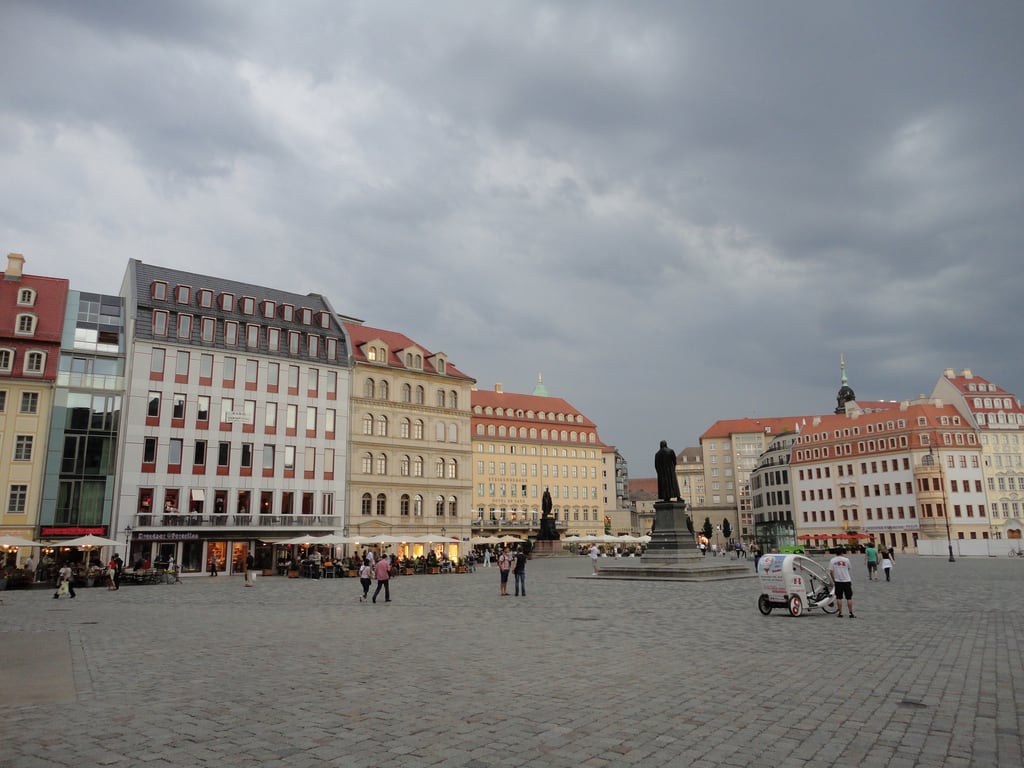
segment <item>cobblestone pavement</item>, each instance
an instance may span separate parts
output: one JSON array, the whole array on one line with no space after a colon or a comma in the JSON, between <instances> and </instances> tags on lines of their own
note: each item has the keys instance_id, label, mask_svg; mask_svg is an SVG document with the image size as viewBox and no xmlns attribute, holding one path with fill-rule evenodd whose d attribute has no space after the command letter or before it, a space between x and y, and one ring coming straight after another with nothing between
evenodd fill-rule
<instances>
[{"instance_id":1,"label":"cobblestone pavement","mask_svg":"<svg viewBox=\"0 0 1024 768\"><path fill-rule=\"evenodd\" d=\"M855 620L815 612L796 619L777 611L765 618L757 612L757 579L703 583L631 582L586 577L592 567L586 557L531 560L527 568L528 597L500 597L496 567L465 575L405 576L393 580L393 603L360 604L356 579L310 581L268 577L245 589L241 577L189 578L181 585L125 586L119 592L82 588L75 600L53 600L48 590L0 593L0 682L5 700L0 727L0 765L11 768L125 766L387 765L392 766L737 766L1019 766L1023 763L1024 675L1024 560L923 558L899 557L892 582L866 582L863 563L855 559Z\"/></svg>"}]
</instances>

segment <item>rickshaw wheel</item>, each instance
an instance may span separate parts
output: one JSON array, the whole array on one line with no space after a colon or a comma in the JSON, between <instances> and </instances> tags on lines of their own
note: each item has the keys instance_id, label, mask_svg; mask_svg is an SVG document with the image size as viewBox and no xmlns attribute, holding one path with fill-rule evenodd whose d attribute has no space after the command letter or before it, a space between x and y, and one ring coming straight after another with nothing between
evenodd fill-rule
<instances>
[{"instance_id":1,"label":"rickshaw wheel","mask_svg":"<svg viewBox=\"0 0 1024 768\"><path fill-rule=\"evenodd\" d=\"M794 617L799 617L803 612L803 604L801 600L798 596L791 596L789 600L789 612Z\"/></svg>"},{"instance_id":2,"label":"rickshaw wheel","mask_svg":"<svg viewBox=\"0 0 1024 768\"><path fill-rule=\"evenodd\" d=\"M772 609L771 601L769 599L767 595L763 594L758 598L758 610L764 615L769 615Z\"/></svg>"},{"instance_id":3,"label":"rickshaw wheel","mask_svg":"<svg viewBox=\"0 0 1024 768\"><path fill-rule=\"evenodd\" d=\"M828 614L834 614L838 611L839 604L838 600L832 599L831 601L819 604L823 611Z\"/></svg>"}]
</instances>

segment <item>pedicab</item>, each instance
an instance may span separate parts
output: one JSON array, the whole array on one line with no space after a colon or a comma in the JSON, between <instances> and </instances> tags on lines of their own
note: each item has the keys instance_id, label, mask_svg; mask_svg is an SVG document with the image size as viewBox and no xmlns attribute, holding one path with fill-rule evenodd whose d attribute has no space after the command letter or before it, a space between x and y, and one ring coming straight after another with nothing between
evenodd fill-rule
<instances>
[{"instance_id":1,"label":"pedicab","mask_svg":"<svg viewBox=\"0 0 1024 768\"><path fill-rule=\"evenodd\" d=\"M762 592L758 600L758 608L763 615L768 615L774 607L787 609L792 616L797 617L818 606L826 613L835 613L838 608L833 580L825 567L813 559L802 555L772 553L760 557L757 569Z\"/></svg>"}]
</instances>

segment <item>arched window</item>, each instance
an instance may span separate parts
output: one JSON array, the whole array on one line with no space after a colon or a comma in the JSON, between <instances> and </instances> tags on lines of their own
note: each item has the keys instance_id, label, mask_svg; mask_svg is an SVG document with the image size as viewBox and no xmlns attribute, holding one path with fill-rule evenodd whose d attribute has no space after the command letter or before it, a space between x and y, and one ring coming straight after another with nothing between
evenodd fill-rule
<instances>
[{"instance_id":1,"label":"arched window","mask_svg":"<svg viewBox=\"0 0 1024 768\"><path fill-rule=\"evenodd\" d=\"M446 404L446 394L444 390L438 390L436 394L437 403L437 407L444 408Z\"/></svg>"},{"instance_id":2,"label":"arched window","mask_svg":"<svg viewBox=\"0 0 1024 768\"><path fill-rule=\"evenodd\" d=\"M401 476L406 477L410 476L411 461L409 455L403 455L400 461L400 472Z\"/></svg>"},{"instance_id":3,"label":"arched window","mask_svg":"<svg viewBox=\"0 0 1024 768\"><path fill-rule=\"evenodd\" d=\"M421 517L423 513L423 498L420 494L416 494L413 500L413 510L414 516Z\"/></svg>"},{"instance_id":4,"label":"arched window","mask_svg":"<svg viewBox=\"0 0 1024 768\"><path fill-rule=\"evenodd\" d=\"M458 466L457 461L453 459L448 464L448 479L458 479Z\"/></svg>"},{"instance_id":5,"label":"arched window","mask_svg":"<svg viewBox=\"0 0 1024 768\"><path fill-rule=\"evenodd\" d=\"M516 438L517 436L517 428L513 426L509 428L509 437L512 438Z\"/></svg>"},{"instance_id":6,"label":"arched window","mask_svg":"<svg viewBox=\"0 0 1024 768\"><path fill-rule=\"evenodd\" d=\"M364 453L361 458L362 474L372 474L372 454L368 453Z\"/></svg>"},{"instance_id":7,"label":"arched window","mask_svg":"<svg viewBox=\"0 0 1024 768\"><path fill-rule=\"evenodd\" d=\"M400 436L405 439L409 439L411 434L411 421L407 418L403 418L400 425Z\"/></svg>"},{"instance_id":8,"label":"arched window","mask_svg":"<svg viewBox=\"0 0 1024 768\"><path fill-rule=\"evenodd\" d=\"M445 501L444 496L438 495L435 501L435 510L436 516L440 517L444 515L445 509Z\"/></svg>"},{"instance_id":9,"label":"arched window","mask_svg":"<svg viewBox=\"0 0 1024 768\"><path fill-rule=\"evenodd\" d=\"M36 325L37 319L35 315L26 313L22 313L17 315L15 328L18 335L30 335L34 333Z\"/></svg>"},{"instance_id":10,"label":"arched window","mask_svg":"<svg viewBox=\"0 0 1024 768\"><path fill-rule=\"evenodd\" d=\"M424 422L421 420L417 420L413 426L413 438L417 440L424 440Z\"/></svg>"},{"instance_id":11,"label":"arched window","mask_svg":"<svg viewBox=\"0 0 1024 768\"><path fill-rule=\"evenodd\" d=\"M413 462L413 477L423 477L423 459L421 456L417 456Z\"/></svg>"},{"instance_id":12,"label":"arched window","mask_svg":"<svg viewBox=\"0 0 1024 768\"><path fill-rule=\"evenodd\" d=\"M371 511L372 499L371 494L367 493L363 493L361 500L361 515L371 515Z\"/></svg>"},{"instance_id":13,"label":"arched window","mask_svg":"<svg viewBox=\"0 0 1024 768\"><path fill-rule=\"evenodd\" d=\"M385 400L389 400L389 382L385 380L382 380L378 388L378 393L379 399Z\"/></svg>"},{"instance_id":14,"label":"arched window","mask_svg":"<svg viewBox=\"0 0 1024 768\"><path fill-rule=\"evenodd\" d=\"M450 496L448 503L449 512L449 516L453 517L457 517L457 500L455 496Z\"/></svg>"},{"instance_id":15,"label":"arched window","mask_svg":"<svg viewBox=\"0 0 1024 768\"><path fill-rule=\"evenodd\" d=\"M388 436L388 418L384 415L380 415L377 420L377 436Z\"/></svg>"},{"instance_id":16,"label":"arched window","mask_svg":"<svg viewBox=\"0 0 1024 768\"><path fill-rule=\"evenodd\" d=\"M443 478L445 473L444 470L445 466L445 462L443 458L438 458L435 463L435 476L438 478Z\"/></svg>"},{"instance_id":17,"label":"arched window","mask_svg":"<svg viewBox=\"0 0 1024 768\"><path fill-rule=\"evenodd\" d=\"M409 516L410 512L410 496L407 494L403 494L400 498L400 515L405 517Z\"/></svg>"},{"instance_id":18,"label":"arched window","mask_svg":"<svg viewBox=\"0 0 1024 768\"><path fill-rule=\"evenodd\" d=\"M376 457L376 474L383 475L387 474L387 458L385 454L381 454Z\"/></svg>"},{"instance_id":19,"label":"arched window","mask_svg":"<svg viewBox=\"0 0 1024 768\"><path fill-rule=\"evenodd\" d=\"M488 436L495 436L495 425L491 424L490 423L487 427L487 432Z\"/></svg>"},{"instance_id":20,"label":"arched window","mask_svg":"<svg viewBox=\"0 0 1024 768\"><path fill-rule=\"evenodd\" d=\"M454 409L458 408L458 396L457 391L453 390L449 393L449 407Z\"/></svg>"},{"instance_id":21,"label":"arched window","mask_svg":"<svg viewBox=\"0 0 1024 768\"><path fill-rule=\"evenodd\" d=\"M375 390L375 382L373 378L368 378L364 383L364 397L371 400L374 396Z\"/></svg>"},{"instance_id":22,"label":"arched window","mask_svg":"<svg viewBox=\"0 0 1024 768\"><path fill-rule=\"evenodd\" d=\"M401 398L402 402L406 403L410 403L412 398L412 389L410 384L404 383L401 390Z\"/></svg>"},{"instance_id":23,"label":"arched window","mask_svg":"<svg viewBox=\"0 0 1024 768\"><path fill-rule=\"evenodd\" d=\"M386 507L387 507L385 494L381 493L376 496L376 515L381 516L386 515Z\"/></svg>"},{"instance_id":24,"label":"arched window","mask_svg":"<svg viewBox=\"0 0 1024 768\"><path fill-rule=\"evenodd\" d=\"M370 414L365 414L362 419L363 435L372 435L373 431L374 417Z\"/></svg>"},{"instance_id":25,"label":"arched window","mask_svg":"<svg viewBox=\"0 0 1024 768\"><path fill-rule=\"evenodd\" d=\"M24 365L24 372L27 374L40 374L44 371L46 359L45 353L33 351L27 354Z\"/></svg>"},{"instance_id":26,"label":"arched window","mask_svg":"<svg viewBox=\"0 0 1024 768\"><path fill-rule=\"evenodd\" d=\"M417 386L415 392L415 404L421 405L425 404L425 391L423 386Z\"/></svg>"}]
</instances>

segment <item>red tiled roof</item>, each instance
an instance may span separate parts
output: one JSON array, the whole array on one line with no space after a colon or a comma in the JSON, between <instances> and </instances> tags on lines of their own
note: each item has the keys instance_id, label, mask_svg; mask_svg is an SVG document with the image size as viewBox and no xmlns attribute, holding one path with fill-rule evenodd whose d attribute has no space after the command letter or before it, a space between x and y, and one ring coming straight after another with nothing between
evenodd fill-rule
<instances>
[{"instance_id":1,"label":"red tiled roof","mask_svg":"<svg viewBox=\"0 0 1024 768\"><path fill-rule=\"evenodd\" d=\"M407 369L404 360L399 353L403 350L414 347L423 352L423 370L428 373L438 373L431 362L433 353L425 347L402 333L345 321L344 327L351 341L353 359L357 362L369 362L362 347L366 343L379 340L388 347L387 367L399 369ZM474 382L475 380L453 365L449 358L445 367L445 375Z\"/></svg>"},{"instance_id":2,"label":"red tiled roof","mask_svg":"<svg viewBox=\"0 0 1024 768\"><path fill-rule=\"evenodd\" d=\"M573 426L597 426L593 422L564 399L550 396L529 395L509 392L496 392L492 390L472 390L471 401L473 407L479 406L483 408L491 407L495 409L502 408L506 411L506 416L489 415L484 418L502 419L502 418L518 420L516 416L507 414L509 408L514 413L520 410L525 412L562 414L566 415L581 416L583 420L571 422ZM568 424L568 422L545 419L543 423ZM541 421L532 418L531 423Z\"/></svg>"},{"instance_id":3,"label":"red tiled roof","mask_svg":"<svg viewBox=\"0 0 1024 768\"><path fill-rule=\"evenodd\" d=\"M657 498L658 484L657 478L634 478L630 477L628 485L629 494L640 492L649 493L653 498Z\"/></svg>"},{"instance_id":4,"label":"red tiled roof","mask_svg":"<svg viewBox=\"0 0 1024 768\"><path fill-rule=\"evenodd\" d=\"M793 431L804 420L810 421L814 416L802 416L746 418L716 421L706 432L702 434L700 438L720 438L727 437L733 434L765 432L775 435Z\"/></svg>"}]
</instances>

